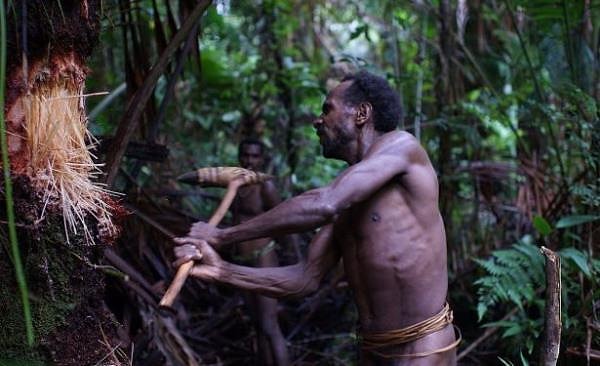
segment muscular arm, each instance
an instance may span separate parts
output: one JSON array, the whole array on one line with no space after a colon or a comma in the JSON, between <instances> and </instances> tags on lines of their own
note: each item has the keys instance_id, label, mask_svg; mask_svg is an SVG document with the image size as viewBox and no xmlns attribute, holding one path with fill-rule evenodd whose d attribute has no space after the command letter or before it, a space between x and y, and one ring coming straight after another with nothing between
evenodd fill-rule
<instances>
[{"instance_id":1,"label":"muscular arm","mask_svg":"<svg viewBox=\"0 0 600 366\"><path fill-rule=\"evenodd\" d=\"M277 236L289 233L309 230L331 222L340 212L355 203L365 200L396 176L406 174L413 165L428 164L428 159L425 153L413 136L407 133L399 132L393 132L382 136L370 149L362 161L348 168L329 185L322 188L309 191L283 202L272 209L254 218L234 227L216 231L213 236L206 239L214 245L220 245L269 236Z\"/></svg>"},{"instance_id":2,"label":"muscular arm","mask_svg":"<svg viewBox=\"0 0 600 366\"><path fill-rule=\"evenodd\" d=\"M336 264L340 257L338 250L333 240L332 225L328 225L318 232L310 245L307 261L290 266L280 267L267 267L259 268L240 266L223 261L216 257L214 251L209 255L204 252L212 250L206 245L203 250L205 257L200 265L196 265L192 270L191 275L206 280L219 282L273 297L282 297L301 296L315 291L324 275ZM188 258L181 256L184 260Z\"/></svg>"}]
</instances>

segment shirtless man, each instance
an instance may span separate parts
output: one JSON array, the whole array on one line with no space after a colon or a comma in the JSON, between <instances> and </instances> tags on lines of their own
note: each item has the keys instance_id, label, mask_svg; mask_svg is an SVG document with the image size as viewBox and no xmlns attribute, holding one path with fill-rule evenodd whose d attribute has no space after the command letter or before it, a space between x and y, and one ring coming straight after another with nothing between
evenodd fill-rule
<instances>
[{"instance_id":1,"label":"shirtless man","mask_svg":"<svg viewBox=\"0 0 600 366\"><path fill-rule=\"evenodd\" d=\"M277 317L277 300L271 297L267 297L249 292L245 298L251 311L257 332L260 364L265 365L289 365L290 362L285 339L280 329ZM241 186L232 207L233 219L234 224L240 224L272 208L280 202L280 197L272 181L269 180L260 184ZM273 241L269 238L260 238L236 244L237 254L242 260L250 265L258 267L278 267L278 258L273 245ZM263 170L265 160L263 143L255 139L245 139L240 143L238 154L239 162L242 167L254 171Z\"/></svg>"},{"instance_id":2,"label":"shirtless man","mask_svg":"<svg viewBox=\"0 0 600 366\"><path fill-rule=\"evenodd\" d=\"M304 295L316 290L321 279L342 258L349 283L353 290L359 314L361 346L361 365L456 365L456 343L451 314L446 305L447 274L445 230L438 206L438 186L436 174L425 151L411 134L395 130L402 113L397 95L384 79L363 71L344 79L325 99L322 113L314 122L325 157L344 160L350 165L328 186L309 191L283 202L272 209L241 224L227 229L217 229L202 223L195 223L188 237L175 239L180 246L175 249L178 264L192 259L201 261L192 270L191 274L206 281L220 282L275 297ZM239 241L312 229L321 227L310 245L307 261L290 266L273 268L252 268L234 265L223 261L212 248Z\"/></svg>"}]
</instances>

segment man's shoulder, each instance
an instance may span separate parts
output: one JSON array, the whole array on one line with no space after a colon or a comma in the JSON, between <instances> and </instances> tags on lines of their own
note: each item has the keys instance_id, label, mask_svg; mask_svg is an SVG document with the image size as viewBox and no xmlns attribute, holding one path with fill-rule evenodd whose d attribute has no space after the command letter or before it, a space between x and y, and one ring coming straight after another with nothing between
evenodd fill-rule
<instances>
[{"instance_id":1,"label":"man's shoulder","mask_svg":"<svg viewBox=\"0 0 600 366\"><path fill-rule=\"evenodd\" d=\"M375 143L371 152L374 155L382 154L392 152L407 152L419 150L422 150L419 142L413 135L407 132L394 130L395 131L388 132L379 137L376 143Z\"/></svg>"}]
</instances>

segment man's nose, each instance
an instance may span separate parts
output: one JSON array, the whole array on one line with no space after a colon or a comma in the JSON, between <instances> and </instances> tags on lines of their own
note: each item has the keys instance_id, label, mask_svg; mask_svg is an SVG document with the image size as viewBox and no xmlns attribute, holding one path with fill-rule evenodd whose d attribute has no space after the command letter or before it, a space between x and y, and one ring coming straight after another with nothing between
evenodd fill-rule
<instances>
[{"instance_id":1,"label":"man's nose","mask_svg":"<svg viewBox=\"0 0 600 366\"><path fill-rule=\"evenodd\" d=\"M313 120L313 126L314 128L318 128L323 122L323 120L321 116L317 117L317 118Z\"/></svg>"}]
</instances>

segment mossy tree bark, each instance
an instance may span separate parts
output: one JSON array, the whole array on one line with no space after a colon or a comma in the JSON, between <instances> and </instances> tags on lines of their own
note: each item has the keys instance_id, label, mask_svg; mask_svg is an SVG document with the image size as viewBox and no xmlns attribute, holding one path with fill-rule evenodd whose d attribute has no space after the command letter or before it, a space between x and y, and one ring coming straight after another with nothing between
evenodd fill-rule
<instances>
[{"instance_id":1,"label":"mossy tree bark","mask_svg":"<svg viewBox=\"0 0 600 366\"><path fill-rule=\"evenodd\" d=\"M0 259L0 359L37 359L44 363L63 365L80 365L95 364L116 345L117 324L103 302L103 275L91 264L98 262L102 248L117 236L110 218L113 202L91 179L97 170L86 147L91 141L86 129L83 90L87 71L85 61L98 41L100 0L69 0L55 1L33 0L8 0L8 21L6 95L4 109L7 125L8 145L15 199L14 203L19 232L19 243L25 266L34 324L35 344L33 348L26 347L24 322L7 243L2 242ZM0 232L6 232L6 227L0 226Z\"/></svg>"}]
</instances>

